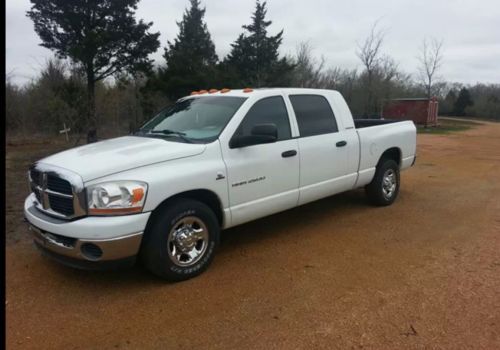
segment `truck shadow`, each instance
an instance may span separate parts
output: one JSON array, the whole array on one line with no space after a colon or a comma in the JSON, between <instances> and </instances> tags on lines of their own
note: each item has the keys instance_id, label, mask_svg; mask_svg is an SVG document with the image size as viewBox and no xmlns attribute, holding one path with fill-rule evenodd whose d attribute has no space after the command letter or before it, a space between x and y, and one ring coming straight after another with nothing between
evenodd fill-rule
<instances>
[{"instance_id":1,"label":"truck shadow","mask_svg":"<svg viewBox=\"0 0 500 350\"><path fill-rule=\"evenodd\" d=\"M281 238L281 236L293 235L294 231L301 231L309 227L314 224L333 217L341 217L345 218L350 215L359 215L359 209L364 208L368 209L372 208L367 200L363 190L353 190L329 197L282 212L222 231L221 236L221 244L220 251L231 249L235 246L243 245L261 240L265 237Z\"/></svg>"}]
</instances>

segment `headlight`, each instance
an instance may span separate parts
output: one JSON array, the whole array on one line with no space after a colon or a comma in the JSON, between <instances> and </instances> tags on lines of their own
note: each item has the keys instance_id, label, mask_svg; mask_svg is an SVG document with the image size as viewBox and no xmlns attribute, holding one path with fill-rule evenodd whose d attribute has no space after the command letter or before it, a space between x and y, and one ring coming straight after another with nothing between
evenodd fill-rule
<instances>
[{"instance_id":1,"label":"headlight","mask_svg":"<svg viewBox=\"0 0 500 350\"><path fill-rule=\"evenodd\" d=\"M147 184L143 182L133 181L116 181L97 184L87 187L88 215L120 215L138 213L142 211L147 193Z\"/></svg>"}]
</instances>

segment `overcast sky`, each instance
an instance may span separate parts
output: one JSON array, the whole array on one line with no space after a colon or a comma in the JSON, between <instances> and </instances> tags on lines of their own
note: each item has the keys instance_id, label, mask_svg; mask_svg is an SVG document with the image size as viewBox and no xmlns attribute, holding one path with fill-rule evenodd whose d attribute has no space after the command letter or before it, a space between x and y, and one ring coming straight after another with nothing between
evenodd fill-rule
<instances>
[{"instance_id":1,"label":"overcast sky","mask_svg":"<svg viewBox=\"0 0 500 350\"><path fill-rule=\"evenodd\" d=\"M384 53L393 57L404 72L416 74L418 49L424 37L435 37L444 41L444 61L440 74L445 80L466 83L500 83L500 0L356 0L344 1L322 0L268 0L268 19L274 21L269 30L271 35L284 28L284 37L281 54L294 54L298 42L309 41L318 57L324 56L328 66L338 66L344 68L360 68L360 62L356 55L357 46L368 34L373 23L378 19L386 34L382 49ZM33 29L33 23L24 15L30 7L29 0L6 0L6 71L14 82L21 84L36 76L46 58L51 57L51 52L39 46L40 41ZM255 4L255 0L201 0L206 7L206 21L220 58L227 54L231 44L242 30L241 25L249 23ZM139 18L154 22L153 30L161 33L160 39L163 47L178 34L177 22L181 19L189 0L141 0L137 13ZM162 58L163 48L152 56L159 64L164 62Z\"/></svg>"}]
</instances>

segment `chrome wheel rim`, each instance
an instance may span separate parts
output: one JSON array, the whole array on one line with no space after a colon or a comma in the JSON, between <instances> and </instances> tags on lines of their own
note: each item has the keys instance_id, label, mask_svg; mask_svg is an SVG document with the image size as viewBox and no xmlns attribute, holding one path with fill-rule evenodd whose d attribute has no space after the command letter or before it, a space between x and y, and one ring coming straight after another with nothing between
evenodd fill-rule
<instances>
[{"instance_id":1,"label":"chrome wheel rim","mask_svg":"<svg viewBox=\"0 0 500 350\"><path fill-rule=\"evenodd\" d=\"M192 216L188 216L177 221L169 233L168 238L167 247L169 255L174 264L184 267L193 265L201 259L207 249L208 243L208 229L202 220L197 217Z\"/></svg>"},{"instance_id":2,"label":"chrome wheel rim","mask_svg":"<svg viewBox=\"0 0 500 350\"><path fill-rule=\"evenodd\" d=\"M383 176L382 187L383 194L386 199L390 199L394 194L396 190L397 184L397 177L396 172L392 169L387 169Z\"/></svg>"}]
</instances>

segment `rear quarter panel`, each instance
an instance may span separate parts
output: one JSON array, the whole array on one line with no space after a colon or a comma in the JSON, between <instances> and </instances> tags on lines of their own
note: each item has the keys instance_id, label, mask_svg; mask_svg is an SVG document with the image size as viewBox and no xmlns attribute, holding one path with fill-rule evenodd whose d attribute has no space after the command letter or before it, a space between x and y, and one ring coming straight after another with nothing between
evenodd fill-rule
<instances>
[{"instance_id":1,"label":"rear quarter panel","mask_svg":"<svg viewBox=\"0 0 500 350\"><path fill-rule=\"evenodd\" d=\"M401 154L400 165L401 171L411 166L416 152L416 127L412 121L404 121L395 123L362 128L357 130L359 136L361 151L359 170L359 176L357 186L362 186L368 184L371 180L375 172L375 168L382 154L387 150L393 148L399 149Z\"/></svg>"}]
</instances>

